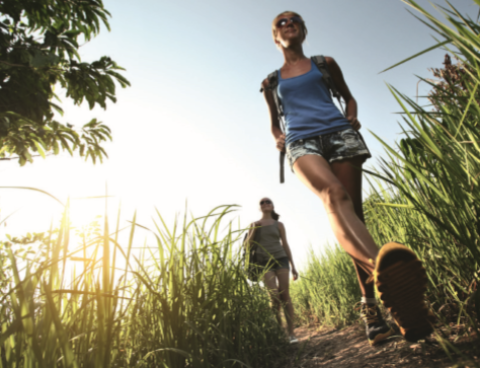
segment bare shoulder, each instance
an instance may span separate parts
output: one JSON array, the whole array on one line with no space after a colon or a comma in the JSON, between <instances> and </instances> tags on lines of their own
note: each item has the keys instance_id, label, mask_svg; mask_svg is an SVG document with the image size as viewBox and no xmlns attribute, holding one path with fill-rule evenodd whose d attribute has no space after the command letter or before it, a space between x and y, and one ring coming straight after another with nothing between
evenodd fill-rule
<instances>
[{"instance_id":1,"label":"bare shoulder","mask_svg":"<svg viewBox=\"0 0 480 368\"><path fill-rule=\"evenodd\" d=\"M269 82L268 78L265 78L262 82L262 84L261 84L264 89L267 89L269 86Z\"/></svg>"},{"instance_id":2,"label":"bare shoulder","mask_svg":"<svg viewBox=\"0 0 480 368\"><path fill-rule=\"evenodd\" d=\"M278 224L279 228L284 229L285 229L285 227L283 223L279 221L278 220Z\"/></svg>"},{"instance_id":3,"label":"bare shoulder","mask_svg":"<svg viewBox=\"0 0 480 368\"><path fill-rule=\"evenodd\" d=\"M337 64L334 58L329 56L325 56L325 59L328 66L332 66L337 65Z\"/></svg>"},{"instance_id":4,"label":"bare shoulder","mask_svg":"<svg viewBox=\"0 0 480 368\"><path fill-rule=\"evenodd\" d=\"M330 71L334 79L336 78L337 79L336 83L340 83L338 79L341 78L339 79L343 78L342 74L342 70L333 57L325 57L327 64L328 68Z\"/></svg>"}]
</instances>

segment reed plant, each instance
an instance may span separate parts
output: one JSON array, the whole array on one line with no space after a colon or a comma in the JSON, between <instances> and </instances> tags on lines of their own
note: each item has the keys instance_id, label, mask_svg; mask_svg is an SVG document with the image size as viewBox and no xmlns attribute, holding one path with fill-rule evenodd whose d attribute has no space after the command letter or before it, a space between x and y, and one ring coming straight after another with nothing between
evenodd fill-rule
<instances>
[{"instance_id":1,"label":"reed plant","mask_svg":"<svg viewBox=\"0 0 480 368\"><path fill-rule=\"evenodd\" d=\"M423 106L391 87L391 91L402 108L403 138L395 148L383 142L386 152L382 160L382 168L370 174L380 178L365 205L367 225L379 245L389 241L397 241L411 247L424 262L429 280L429 298L440 319L458 326L463 326L465 331L478 328L478 318L480 310L480 295L478 289L480 266L480 193L479 189L480 171L480 93L478 89L480 82L480 27L479 22L462 15L454 6L447 2L447 7L438 7L444 14L447 24L436 18L412 0L404 1L421 14L427 20L423 20L439 37L438 45L443 47L458 60L456 78L449 72L435 74L441 78L437 81L423 79L424 83L429 83L432 90L428 97L430 104ZM475 0L476 7L480 6L480 1Z\"/></svg>"},{"instance_id":2,"label":"reed plant","mask_svg":"<svg viewBox=\"0 0 480 368\"><path fill-rule=\"evenodd\" d=\"M166 367L269 367L282 356L282 349L286 342L285 334L275 320L265 294L258 285L249 283L245 276L240 248L237 244L241 233L224 220L233 209L231 205L217 208L203 218L175 223L170 229L158 212L151 231L155 243L138 244L135 233L147 227L136 223L136 215L125 230L129 236L120 236L119 220L112 232L107 218L74 235L66 211L59 229L40 234L30 234L20 239L11 238L1 243L0 258L2 269L0 284L3 294L0 310L2 330L0 336L1 367Z\"/></svg>"},{"instance_id":3,"label":"reed plant","mask_svg":"<svg viewBox=\"0 0 480 368\"><path fill-rule=\"evenodd\" d=\"M342 327L355 321L358 316L353 307L360 299L360 293L354 267L350 257L336 244L335 246L327 246L321 254L310 249L307 263L300 275L299 280L291 285L291 293L298 324L313 325L317 327Z\"/></svg>"}]
</instances>

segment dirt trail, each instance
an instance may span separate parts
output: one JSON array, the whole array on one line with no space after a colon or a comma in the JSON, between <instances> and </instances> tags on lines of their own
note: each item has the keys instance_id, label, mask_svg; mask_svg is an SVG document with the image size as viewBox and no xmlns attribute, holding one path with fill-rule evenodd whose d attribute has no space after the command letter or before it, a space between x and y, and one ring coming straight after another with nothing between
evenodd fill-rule
<instances>
[{"instance_id":1,"label":"dirt trail","mask_svg":"<svg viewBox=\"0 0 480 368\"><path fill-rule=\"evenodd\" d=\"M459 350L463 356L457 355L453 356L454 362L448 357L436 341L430 339L431 343L408 343L400 336L395 336L383 344L375 347L370 347L366 339L362 325L355 325L339 330L326 330L319 332L312 328L296 328L296 334L300 343L290 347L289 358L281 367L296 368L331 367L340 368L353 367L357 368L366 367L370 368L391 367L433 367L438 368L455 367L474 368L476 363L480 367L480 345L477 338L471 338L464 341L456 341L453 345ZM454 341L454 336L449 340Z\"/></svg>"}]
</instances>

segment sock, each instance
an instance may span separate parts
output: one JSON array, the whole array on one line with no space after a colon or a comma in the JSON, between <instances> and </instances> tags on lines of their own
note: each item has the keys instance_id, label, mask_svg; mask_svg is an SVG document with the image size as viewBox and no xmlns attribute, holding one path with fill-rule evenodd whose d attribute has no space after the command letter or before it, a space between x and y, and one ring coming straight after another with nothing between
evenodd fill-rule
<instances>
[{"instance_id":1,"label":"sock","mask_svg":"<svg viewBox=\"0 0 480 368\"><path fill-rule=\"evenodd\" d=\"M377 302L376 298L372 298L362 297L361 299L361 303L370 304L375 304L376 306Z\"/></svg>"}]
</instances>

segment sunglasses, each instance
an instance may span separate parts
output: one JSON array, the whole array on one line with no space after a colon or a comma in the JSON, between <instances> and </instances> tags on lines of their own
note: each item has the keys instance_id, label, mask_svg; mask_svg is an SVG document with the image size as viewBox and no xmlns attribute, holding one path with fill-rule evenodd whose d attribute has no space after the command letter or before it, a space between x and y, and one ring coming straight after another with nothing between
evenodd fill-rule
<instances>
[{"instance_id":1,"label":"sunglasses","mask_svg":"<svg viewBox=\"0 0 480 368\"><path fill-rule=\"evenodd\" d=\"M277 28L281 28L288 24L289 20L290 21L293 23L299 23L299 24L303 23L303 21L300 17L296 16L292 16L291 18L282 18L277 21L276 26Z\"/></svg>"},{"instance_id":2,"label":"sunglasses","mask_svg":"<svg viewBox=\"0 0 480 368\"><path fill-rule=\"evenodd\" d=\"M271 204L273 203L269 200L262 200L260 203L260 205L267 204Z\"/></svg>"}]
</instances>

